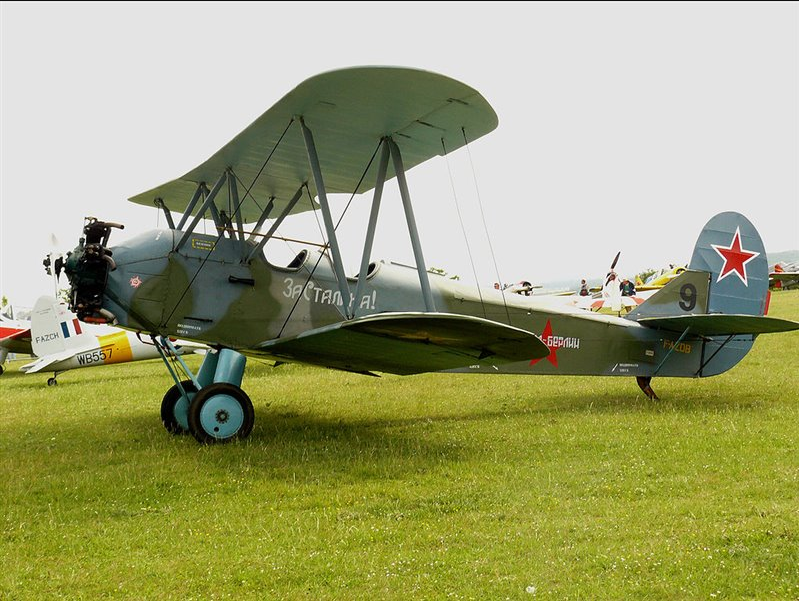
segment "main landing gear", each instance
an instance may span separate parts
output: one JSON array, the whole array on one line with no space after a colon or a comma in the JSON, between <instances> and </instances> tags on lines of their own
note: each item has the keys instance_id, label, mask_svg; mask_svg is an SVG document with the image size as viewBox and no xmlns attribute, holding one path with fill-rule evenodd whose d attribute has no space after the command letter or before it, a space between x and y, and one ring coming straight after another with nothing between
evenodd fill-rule
<instances>
[{"instance_id":1,"label":"main landing gear","mask_svg":"<svg viewBox=\"0 0 799 601\"><path fill-rule=\"evenodd\" d=\"M247 358L237 352L227 349L207 353L198 373L195 377L175 351L170 341L163 338L155 342L176 384L164 394L161 406L161 419L166 430L173 434L191 433L200 443L206 444L227 442L248 437L254 425L254 411L251 400L240 387ZM178 369L189 378L181 380L178 376Z\"/></svg>"}]
</instances>

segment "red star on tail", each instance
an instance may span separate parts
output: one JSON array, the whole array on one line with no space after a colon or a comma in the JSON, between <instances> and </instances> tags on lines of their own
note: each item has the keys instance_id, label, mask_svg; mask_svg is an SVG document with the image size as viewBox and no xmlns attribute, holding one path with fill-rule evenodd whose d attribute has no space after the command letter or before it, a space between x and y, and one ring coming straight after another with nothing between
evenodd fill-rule
<instances>
[{"instance_id":1,"label":"red star on tail","mask_svg":"<svg viewBox=\"0 0 799 601\"><path fill-rule=\"evenodd\" d=\"M546 358L554 367L558 368L556 352L558 347L550 343L552 340L552 329L550 320L548 320L540 339L545 343L550 350L550 354ZM542 359L538 358L530 361L530 366L534 365Z\"/></svg>"},{"instance_id":2,"label":"red star on tail","mask_svg":"<svg viewBox=\"0 0 799 601\"><path fill-rule=\"evenodd\" d=\"M748 286L746 268L746 264L758 256L760 253L743 249L741 244L739 227L736 231L729 247L725 247L720 245L711 244L714 250L724 259L724 263L717 279L717 283L732 273L737 275L744 285Z\"/></svg>"}]
</instances>

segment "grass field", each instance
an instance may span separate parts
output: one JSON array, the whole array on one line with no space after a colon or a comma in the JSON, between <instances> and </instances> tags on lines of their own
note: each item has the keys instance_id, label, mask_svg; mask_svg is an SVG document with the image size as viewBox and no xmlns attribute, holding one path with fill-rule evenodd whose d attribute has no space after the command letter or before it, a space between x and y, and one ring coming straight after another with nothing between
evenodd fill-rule
<instances>
[{"instance_id":1,"label":"grass field","mask_svg":"<svg viewBox=\"0 0 799 601\"><path fill-rule=\"evenodd\" d=\"M23 376L16 362L0 380L0 406L7 419L0 440L0 466L2 522L0 596L8 599L93 598L176 599L271 598L477 599L584 598L594 599L799 598L799 332L762 336L746 359L729 373L711 379L655 379L660 402L647 401L631 378L487 376L442 374L373 378L293 365L274 368L250 360L244 384L255 404L256 427L246 443L201 448L190 436L172 437L159 424L160 398L172 382L158 361L67 372L56 389L45 386L46 375ZM774 294L770 314L799 320L799 291Z\"/></svg>"}]
</instances>

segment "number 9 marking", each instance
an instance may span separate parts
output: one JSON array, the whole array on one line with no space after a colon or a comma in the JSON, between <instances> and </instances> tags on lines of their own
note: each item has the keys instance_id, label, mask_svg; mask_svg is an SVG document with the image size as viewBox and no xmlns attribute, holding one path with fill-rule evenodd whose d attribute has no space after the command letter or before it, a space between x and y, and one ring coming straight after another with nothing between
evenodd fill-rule
<instances>
[{"instance_id":1,"label":"number 9 marking","mask_svg":"<svg viewBox=\"0 0 799 601\"><path fill-rule=\"evenodd\" d=\"M686 312L694 309L697 302L697 291L695 286L689 283L682 286L680 290L680 296L682 300L679 304L679 307Z\"/></svg>"}]
</instances>

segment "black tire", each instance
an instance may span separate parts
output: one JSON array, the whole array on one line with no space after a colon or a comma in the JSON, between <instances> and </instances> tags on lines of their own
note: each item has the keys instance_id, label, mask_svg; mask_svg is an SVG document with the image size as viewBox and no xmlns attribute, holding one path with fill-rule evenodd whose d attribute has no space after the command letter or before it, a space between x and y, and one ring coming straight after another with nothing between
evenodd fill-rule
<instances>
[{"instance_id":1,"label":"black tire","mask_svg":"<svg viewBox=\"0 0 799 601\"><path fill-rule=\"evenodd\" d=\"M175 413L176 406L181 399L181 392L176 383L166 393L163 398L161 406L161 420L167 432L177 435L182 434L186 434L189 432L188 428L181 424ZM185 380L180 383L189 396L188 402L186 406L187 413L192 397L191 393L197 393L196 387L191 380Z\"/></svg>"},{"instance_id":2,"label":"black tire","mask_svg":"<svg viewBox=\"0 0 799 601\"><path fill-rule=\"evenodd\" d=\"M47 385L50 386L56 386L58 383L56 378L54 377L52 377L47 380Z\"/></svg>"},{"instance_id":3,"label":"black tire","mask_svg":"<svg viewBox=\"0 0 799 601\"><path fill-rule=\"evenodd\" d=\"M251 432L254 424L254 411L252 403L247 394L237 386L227 383L215 383L204 387L195 395L190 405L188 415L189 430L198 442L204 444L223 443L247 438Z\"/></svg>"},{"instance_id":4,"label":"black tire","mask_svg":"<svg viewBox=\"0 0 799 601\"><path fill-rule=\"evenodd\" d=\"M1 364L0 366L0 375L2 375L4 373L5 369Z\"/></svg>"}]
</instances>

